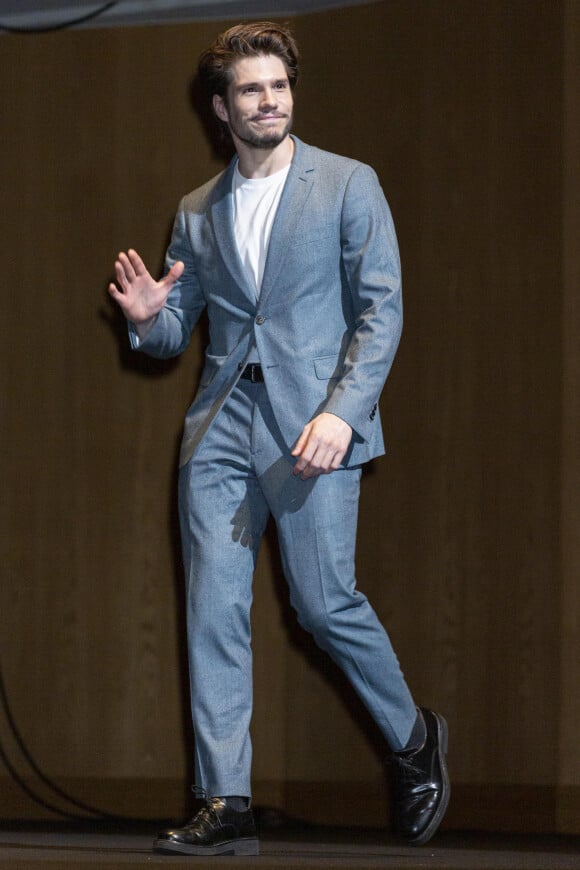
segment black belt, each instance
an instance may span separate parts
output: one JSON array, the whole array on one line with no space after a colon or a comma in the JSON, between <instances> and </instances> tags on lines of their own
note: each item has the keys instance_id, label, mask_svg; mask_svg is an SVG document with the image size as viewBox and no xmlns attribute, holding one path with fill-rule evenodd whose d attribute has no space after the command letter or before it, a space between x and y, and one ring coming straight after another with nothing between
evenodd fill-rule
<instances>
[{"instance_id":1,"label":"black belt","mask_svg":"<svg viewBox=\"0 0 580 870\"><path fill-rule=\"evenodd\" d=\"M251 381L253 383L264 383L264 378L262 368L260 364L256 363L247 364L240 375L241 378Z\"/></svg>"}]
</instances>

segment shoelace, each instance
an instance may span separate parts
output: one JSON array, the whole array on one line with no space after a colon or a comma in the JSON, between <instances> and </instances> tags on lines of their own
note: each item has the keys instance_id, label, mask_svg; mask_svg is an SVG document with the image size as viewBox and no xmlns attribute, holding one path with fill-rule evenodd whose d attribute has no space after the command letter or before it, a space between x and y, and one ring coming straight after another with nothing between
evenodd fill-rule
<instances>
[{"instance_id":1,"label":"shoelace","mask_svg":"<svg viewBox=\"0 0 580 870\"><path fill-rule=\"evenodd\" d=\"M208 797L204 789L193 785L192 790L196 798L201 799L205 801L205 806L198 811L187 826L188 828L197 830L201 833L206 826L212 827L219 826L220 822L216 811L224 806L223 798L217 797Z\"/></svg>"},{"instance_id":2,"label":"shoelace","mask_svg":"<svg viewBox=\"0 0 580 870\"><path fill-rule=\"evenodd\" d=\"M196 816L195 819L196 824L208 824L212 826L219 825L219 819L217 813L217 809L220 809L224 804L224 802L218 798L213 798L207 801L206 806L201 809Z\"/></svg>"}]
</instances>

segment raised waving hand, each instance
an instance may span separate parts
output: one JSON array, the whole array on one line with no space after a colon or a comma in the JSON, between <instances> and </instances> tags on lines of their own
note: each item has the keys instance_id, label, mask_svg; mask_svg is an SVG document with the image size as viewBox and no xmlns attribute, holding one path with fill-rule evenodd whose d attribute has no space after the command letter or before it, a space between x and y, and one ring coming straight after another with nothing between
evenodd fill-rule
<instances>
[{"instance_id":1,"label":"raised waving hand","mask_svg":"<svg viewBox=\"0 0 580 870\"><path fill-rule=\"evenodd\" d=\"M139 334L144 335L154 323L158 313L164 305L173 286L183 273L184 265L181 261L176 262L164 278L158 281L152 277L138 253L130 248L127 253L121 252L115 263L115 272L118 285L111 283L108 288L111 297L118 303L126 318L137 326Z\"/></svg>"}]
</instances>

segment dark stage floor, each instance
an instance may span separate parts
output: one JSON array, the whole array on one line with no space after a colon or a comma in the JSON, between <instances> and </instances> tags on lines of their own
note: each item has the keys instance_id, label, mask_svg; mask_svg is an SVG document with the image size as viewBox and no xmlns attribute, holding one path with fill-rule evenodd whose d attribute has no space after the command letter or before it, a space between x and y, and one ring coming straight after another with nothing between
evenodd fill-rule
<instances>
[{"instance_id":1,"label":"dark stage floor","mask_svg":"<svg viewBox=\"0 0 580 870\"><path fill-rule=\"evenodd\" d=\"M378 868L409 870L432 868L439 870L571 870L580 869L580 837L532 836L497 834L441 832L429 845L417 849L401 845L391 834L384 835L376 830L323 828L295 824L261 832L261 854L259 858L227 857L198 859L157 855L151 852L151 841L159 826L154 822L123 824L99 823L55 823L3 821L0 825L0 870L5 867L14 870L69 870L92 865L103 870L131 867L212 866L269 869L349 868L367 870Z\"/></svg>"}]
</instances>

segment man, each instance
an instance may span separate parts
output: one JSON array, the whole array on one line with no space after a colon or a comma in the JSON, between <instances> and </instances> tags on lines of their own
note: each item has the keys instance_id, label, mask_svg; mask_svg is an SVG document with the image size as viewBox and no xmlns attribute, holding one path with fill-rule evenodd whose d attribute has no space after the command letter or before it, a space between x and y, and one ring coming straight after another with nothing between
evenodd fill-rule
<instances>
[{"instance_id":1,"label":"man","mask_svg":"<svg viewBox=\"0 0 580 870\"><path fill-rule=\"evenodd\" d=\"M274 516L290 599L301 623L344 671L384 734L395 773L395 806L399 828L410 844L425 844L440 824L450 795L445 760L447 729L443 717L415 706L387 636L365 596L355 588L354 554L361 465L384 451L377 403L401 336L401 293L397 243L389 210L374 171L361 163L312 148L291 135L298 52L289 29L265 22L231 27L200 58L198 73L218 119L231 136L237 155L225 171L183 199L177 215L163 279L155 282L135 250L119 254L110 291L129 321L132 346L154 356L169 357L184 350L202 309L208 310L210 339L199 389L186 417L180 460L179 505L187 589L188 637L197 786L206 798L206 805L186 826L161 833L154 846L160 851L193 855L258 854L258 845L251 807L249 726L252 707L252 668L249 618L253 572L268 515Z\"/></svg>"}]
</instances>

